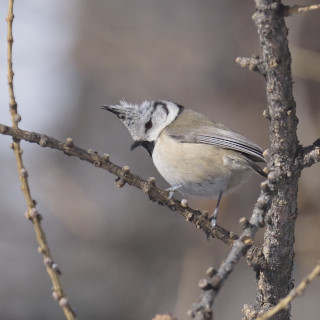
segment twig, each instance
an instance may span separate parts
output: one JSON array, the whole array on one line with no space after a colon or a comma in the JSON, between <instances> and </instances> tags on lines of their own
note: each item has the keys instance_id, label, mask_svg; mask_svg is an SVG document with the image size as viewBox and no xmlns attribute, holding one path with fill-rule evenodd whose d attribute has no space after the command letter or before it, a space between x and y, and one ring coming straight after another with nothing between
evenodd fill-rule
<instances>
[{"instance_id":1,"label":"twig","mask_svg":"<svg viewBox=\"0 0 320 320\"><path fill-rule=\"evenodd\" d=\"M252 246L253 240L258 229L264 226L264 217L271 204L272 198L272 193L267 183L262 183L262 190L254 209L250 221L248 221L244 218L240 219L241 224L244 226L244 230L239 239L234 242L231 250L226 259L217 271L206 271L212 275L213 275L212 280L204 279L200 281L199 286L203 291L197 302L193 304L192 308L188 313L189 316L198 320L211 320L213 312L212 307L216 297L225 281L229 276L239 261L242 255L245 255L250 247ZM257 262L260 266L264 264L262 261Z\"/></svg>"},{"instance_id":2,"label":"twig","mask_svg":"<svg viewBox=\"0 0 320 320\"><path fill-rule=\"evenodd\" d=\"M169 314L165 314L161 315L159 314L155 316L152 320L177 320L177 319L173 317Z\"/></svg>"},{"instance_id":3,"label":"twig","mask_svg":"<svg viewBox=\"0 0 320 320\"><path fill-rule=\"evenodd\" d=\"M265 77L266 73L266 67L264 63L263 64L263 60L255 57L250 58L244 57L237 57L236 59L236 63L240 65L241 67L249 69L251 71L255 71L259 73L263 76Z\"/></svg>"},{"instance_id":4,"label":"twig","mask_svg":"<svg viewBox=\"0 0 320 320\"><path fill-rule=\"evenodd\" d=\"M10 127L0 124L0 133L11 136L15 139L20 140L24 140L32 143L36 143L43 147L49 147L63 152L67 155L76 157L82 160L86 161L111 173L118 177L117 184L120 188L126 183L136 187L144 192L148 196L151 201L156 202L167 207L172 211L176 211L183 215L187 221L194 223L196 227L204 231L205 233L222 241L228 245L230 245L239 237L234 233L226 230L218 225L213 229L211 227L211 222L208 217L208 213L190 208L184 201L180 201L174 198L170 199L168 197L169 193L160 189L155 186L155 179L151 178L147 181L136 175L132 174L127 166L122 168L113 163L109 159L109 155L105 154L101 156L95 151L91 149L87 150L82 149L73 144L73 140L69 138L64 142L60 141L51 137L37 133L25 131L18 128Z\"/></svg>"},{"instance_id":5,"label":"twig","mask_svg":"<svg viewBox=\"0 0 320 320\"><path fill-rule=\"evenodd\" d=\"M58 265L54 262L43 230L41 224L42 217L35 208L36 204L31 195L28 180L28 174L23 163L22 156L22 152L19 139L14 139L12 146L16 159L21 187L23 193L27 204L28 209L25 215L26 218L32 222L36 235L39 246L39 252L43 254L44 262L45 266L53 285L53 296L59 303L67 319L72 320L76 318L76 315L67 299L60 282L59 276L61 273ZM9 101L12 126L18 131L18 124L22 117L17 112L17 104L14 93L13 80L14 75L12 65L12 47L13 41L12 30L13 18L14 20L13 8L14 0L9 0L8 13L6 20L7 22L8 33L7 34L8 48L7 52L8 56L8 80L10 103Z\"/></svg>"},{"instance_id":6,"label":"twig","mask_svg":"<svg viewBox=\"0 0 320 320\"><path fill-rule=\"evenodd\" d=\"M317 265L307 277L294 289L290 291L290 293L275 306L271 309L262 315L258 315L257 320L267 320L269 319L281 310L287 308L292 300L299 296L303 294L307 287L316 277L320 276L320 261Z\"/></svg>"},{"instance_id":7,"label":"twig","mask_svg":"<svg viewBox=\"0 0 320 320\"><path fill-rule=\"evenodd\" d=\"M301 158L300 156L299 161L300 165L304 168L309 167L316 163L320 162L320 138L319 138L310 146L303 148L302 151Z\"/></svg>"},{"instance_id":8,"label":"twig","mask_svg":"<svg viewBox=\"0 0 320 320\"><path fill-rule=\"evenodd\" d=\"M13 41L12 30L12 26L14 17L13 12L13 6L14 0L10 0L9 3L8 14L6 19L7 23L7 40L8 44L7 49L8 73L7 77L8 79L9 93L10 100L9 104L10 106L12 125L17 126L18 121L15 121L14 117L17 113L17 104L15 98L13 84L13 76L14 76L12 64L12 47Z\"/></svg>"},{"instance_id":9,"label":"twig","mask_svg":"<svg viewBox=\"0 0 320 320\"><path fill-rule=\"evenodd\" d=\"M291 16L295 14L302 13L314 10L320 9L320 4L312 4L310 5L296 5L289 7L291 6L284 6L284 16L286 17Z\"/></svg>"}]
</instances>

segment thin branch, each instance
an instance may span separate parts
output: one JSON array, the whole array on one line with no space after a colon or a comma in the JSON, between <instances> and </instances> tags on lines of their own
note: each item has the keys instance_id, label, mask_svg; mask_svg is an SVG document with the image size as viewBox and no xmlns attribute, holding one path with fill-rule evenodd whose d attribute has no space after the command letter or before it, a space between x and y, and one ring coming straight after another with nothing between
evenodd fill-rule
<instances>
[{"instance_id":1,"label":"thin branch","mask_svg":"<svg viewBox=\"0 0 320 320\"><path fill-rule=\"evenodd\" d=\"M161 315L159 314L155 316L152 320L176 320L178 319L173 317L169 314L165 314Z\"/></svg>"},{"instance_id":2,"label":"thin branch","mask_svg":"<svg viewBox=\"0 0 320 320\"><path fill-rule=\"evenodd\" d=\"M235 233L229 231L217 225L213 230L211 227L211 222L208 217L208 213L190 208L185 201L180 201L174 198L168 199L169 193L156 187L154 178L150 178L146 181L138 176L131 173L128 165L122 168L113 163L109 159L109 155L105 154L101 156L95 151L91 149L87 150L82 149L73 144L73 140L69 138L64 142L60 141L51 137L37 133L25 131L18 128L10 127L0 124L0 134L9 135L18 140L24 140L32 143L36 143L43 147L49 147L61 151L67 155L76 157L82 160L86 161L111 173L118 177L117 184L120 188L126 183L135 187L141 190L148 196L151 201L156 202L167 207L172 211L176 211L183 215L187 221L193 222L196 226L207 234L222 241L230 246L238 237Z\"/></svg>"},{"instance_id":3,"label":"thin branch","mask_svg":"<svg viewBox=\"0 0 320 320\"><path fill-rule=\"evenodd\" d=\"M255 71L259 73L263 76L265 77L266 73L266 67L262 59L261 59L254 57L250 58L244 57L237 57L236 59L236 63L240 65L241 67L249 69L251 71Z\"/></svg>"},{"instance_id":4,"label":"thin branch","mask_svg":"<svg viewBox=\"0 0 320 320\"><path fill-rule=\"evenodd\" d=\"M320 162L320 138L319 138L311 145L302 149L302 155L299 159L298 157L300 165L304 168L309 167L316 163Z\"/></svg>"},{"instance_id":5,"label":"thin branch","mask_svg":"<svg viewBox=\"0 0 320 320\"><path fill-rule=\"evenodd\" d=\"M226 259L217 271L211 269L206 272L213 278L211 280L204 279L200 281L199 286L203 291L197 302L193 304L192 309L188 313L189 316L198 320L211 320L213 312L212 307L216 297L224 283L232 272L242 256L246 254L249 248L253 248L252 246L253 240L258 229L264 226L264 217L271 204L272 198L272 193L269 187L268 183L262 183L262 190L254 209L249 223L245 218L240 219L240 223L244 226L244 230L239 239L234 242L231 250ZM261 267L264 263L260 261L256 263Z\"/></svg>"},{"instance_id":6,"label":"thin branch","mask_svg":"<svg viewBox=\"0 0 320 320\"><path fill-rule=\"evenodd\" d=\"M21 187L23 193L27 204L28 209L25 215L26 218L32 222L36 235L39 246L39 252L43 254L44 262L45 265L53 286L53 296L59 303L67 319L72 320L76 318L76 315L66 297L61 285L59 276L61 272L57 264L53 261L47 241L43 230L41 224L42 217L35 208L36 204L31 195L28 180L28 174L23 163L22 156L22 152L19 139L16 139L12 144L12 148L14 152L16 159ZM13 78L14 74L12 66L12 47L13 41L12 30L13 18L14 20L13 8L14 0L9 0L8 13L6 20L7 20L7 27L8 31L7 35L8 47L7 51L8 57L8 82L10 102L9 101L12 126L18 131L18 123L21 119L21 117L17 112L17 104L14 93Z\"/></svg>"},{"instance_id":7,"label":"thin branch","mask_svg":"<svg viewBox=\"0 0 320 320\"><path fill-rule=\"evenodd\" d=\"M312 4L310 5L296 5L289 7L291 6L284 6L284 16L286 17L291 16L295 14L302 13L314 10L320 9L320 4Z\"/></svg>"},{"instance_id":8,"label":"thin branch","mask_svg":"<svg viewBox=\"0 0 320 320\"><path fill-rule=\"evenodd\" d=\"M258 315L257 320L267 320L269 319L281 310L289 307L289 305L293 299L297 297L302 295L305 291L307 287L316 277L320 276L320 261L317 265L307 277L294 289L290 291L290 293L275 306L271 309L262 315Z\"/></svg>"},{"instance_id":9,"label":"thin branch","mask_svg":"<svg viewBox=\"0 0 320 320\"><path fill-rule=\"evenodd\" d=\"M13 125L17 126L17 121L15 121L14 117L17 113L17 104L15 98L13 84L13 75L14 77L12 62L12 47L13 41L12 30L13 18L14 20L13 8L14 0L10 0L9 3L7 18L6 17L7 25L7 40L8 44L7 49L8 74L7 76L8 80L10 102L9 103L11 111L11 118Z\"/></svg>"}]
</instances>

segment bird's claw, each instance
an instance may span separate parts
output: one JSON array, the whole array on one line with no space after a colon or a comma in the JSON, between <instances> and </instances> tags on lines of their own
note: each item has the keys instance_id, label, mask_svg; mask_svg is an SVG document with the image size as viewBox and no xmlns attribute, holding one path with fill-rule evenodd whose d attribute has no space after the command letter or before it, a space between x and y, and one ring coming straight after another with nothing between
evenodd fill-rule
<instances>
[{"instance_id":1,"label":"bird's claw","mask_svg":"<svg viewBox=\"0 0 320 320\"><path fill-rule=\"evenodd\" d=\"M211 230L215 228L217 224L217 221L216 217L212 216L210 219L211 223Z\"/></svg>"}]
</instances>

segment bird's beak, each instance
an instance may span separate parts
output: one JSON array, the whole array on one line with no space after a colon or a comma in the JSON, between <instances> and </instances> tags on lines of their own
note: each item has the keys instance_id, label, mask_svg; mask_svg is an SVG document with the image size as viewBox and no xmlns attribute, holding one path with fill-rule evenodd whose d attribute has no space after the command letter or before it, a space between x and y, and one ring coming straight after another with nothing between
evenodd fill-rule
<instances>
[{"instance_id":1,"label":"bird's beak","mask_svg":"<svg viewBox=\"0 0 320 320\"><path fill-rule=\"evenodd\" d=\"M102 109L109 111L113 113L119 117L120 119L122 119L120 118L124 116L124 114L123 110L122 110L116 106L110 106L112 105L108 106L101 106L101 110Z\"/></svg>"},{"instance_id":2,"label":"bird's beak","mask_svg":"<svg viewBox=\"0 0 320 320\"><path fill-rule=\"evenodd\" d=\"M134 149L143 144L143 141L137 140L135 141L134 141L130 148L130 151L134 150Z\"/></svg>"},{"instance_id":3,"label":"bird's beak","mask_svg":"<svg viewBox=\"0 0 320 320\"><path fill-rule=\"evenodd\" d=\"M114 114L118 117L127 128L129 131L131 135L134 140L139 140L139 135L136 131L140 128L137 128L137 119L139 119L141 115L141 113L138 105L130 104L126 102L122 99L118 105L107 105L100 107L103 109L113 113ZM138 143L135 147L139 145Z\"/></svg>"}]
</instances>

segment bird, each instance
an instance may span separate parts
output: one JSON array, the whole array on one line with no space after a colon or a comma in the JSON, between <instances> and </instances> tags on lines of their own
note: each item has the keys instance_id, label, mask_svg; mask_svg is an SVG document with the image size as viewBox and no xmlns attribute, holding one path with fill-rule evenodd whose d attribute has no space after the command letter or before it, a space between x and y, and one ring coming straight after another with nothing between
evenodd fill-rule
<instances>
[{"instance_id":1,"label":"bird","mask_svg":"<svg viewBox=\"0 0 320 320\"><path fill-rule=\"evenodd\" d=\"M100 107L115 114L128 129L134 141L129 150L132 150L139 146L144 147L152 158L154 164L158 171L171 187L166 189L169 193L168 197L170 200L175 191L188 196L212 198L217 198L217 204L210 218L212 228L216 227L218 211L222 196L226 192L242 184L254 172L266 178L266 174L256 162L265 162L262 149L245 137L231 130L227 127L213 120L209 120L207 116L167 100L159 100L143 101L140 105L129 103L122 99L119 104Z\"/></svg>"}]
</instances>

